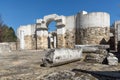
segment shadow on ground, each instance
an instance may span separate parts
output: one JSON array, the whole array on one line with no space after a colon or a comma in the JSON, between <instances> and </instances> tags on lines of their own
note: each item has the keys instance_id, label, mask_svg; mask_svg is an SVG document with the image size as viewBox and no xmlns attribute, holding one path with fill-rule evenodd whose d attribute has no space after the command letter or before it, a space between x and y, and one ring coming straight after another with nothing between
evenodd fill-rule
<instances>
[{"instance_id":1,"label":"shadow on ground","mask_svg":"<svg viewBox=\"0 0 120 80\"><path fill-rule=\"evenodd\" d=\"M81 73L86 73L90 74L95 77L99 80L120 80L120 71L89 71L78 69L73 69L72 71L79 74L79 73L83 72Z\"/></svg>"}]
</instances>

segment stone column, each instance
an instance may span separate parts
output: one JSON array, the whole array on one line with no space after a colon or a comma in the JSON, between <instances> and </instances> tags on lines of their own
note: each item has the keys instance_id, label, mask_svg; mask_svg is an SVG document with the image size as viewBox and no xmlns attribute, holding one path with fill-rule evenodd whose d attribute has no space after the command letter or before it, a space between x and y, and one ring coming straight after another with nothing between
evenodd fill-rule
<instances>
[{"instance_id":1,"label":"stone column","mask_svg":"<svg viewBox=\"0 0 120 80\"><path fill-rule=\"evenodd\" d=\"M24 31L21 30L20 33L20 49L25 49L25 45L24 36Z\"/></svg>"},{"instance_id":2,"label":"stone column","mask_svg":"<svg viewBox=\"0 0 120 80\"><path fill-rule=\"evenodd\" d=\"M50 48L53 49L54 47L53 43L54 43L53 37L51 37L50 40Z\"/></svg>"},{"instance_id":3,"label":"stone column","mask_svg":"<svg viewBox=\"0 0 120 80\"><path fill-rule=\"evenodd\" d=\"M54 36L54 48L56 48L56 36Z\"/></svg>"}]
</instances>

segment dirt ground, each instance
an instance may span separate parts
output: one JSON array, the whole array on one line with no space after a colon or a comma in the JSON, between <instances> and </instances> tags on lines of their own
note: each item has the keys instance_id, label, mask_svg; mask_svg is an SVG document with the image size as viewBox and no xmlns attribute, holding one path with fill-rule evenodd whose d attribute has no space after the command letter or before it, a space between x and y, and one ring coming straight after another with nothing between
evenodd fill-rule
<instances>
[{"instance_id":1,"label":"dirt ground","mask_svg":"<svg viewBox=\"0 0 120 80\"><path fill-rule=\"evenodd\" d=\"M14 80L12 79L17 80L38 80L42 77L44 76L42 75L48 74L52 72L66 70L70 70L77 66L79 63L79 61L77 62L72 63L60 66L49 68L47 67L43 67L41 66L42 62L42 58L47 51L41 51L31 50L28 50L24 51L13 51L9 53L4 53L0 54L0 80Z\"/></svg>"},{"instance_id":2,"label":"dirt ground","mask_svg":"<svg viewBox=\"0 0 120 80\"><path fill-rule=\"evenodd\" d=\"M81 61L79 61L75 62L60 66L50 68L48 67L43 67L41 66L42 62L42 59L45 54L47 51L43 50L45 51L31 50L28 50L24 51L14 51L7 53L1 53L0 56L0 80L40 80L44 75L49 74L53 72L68 70L72 70L76 68L77 69L76 67L78 66L78 70L79 69L87 70L88 68L88 71L93 70L91 71L95 70L97 71L101 70L99 71L106 69L106 71L109 70L114 71L118 71L117 74L119 74L118 76L120 76L120 66L119 65L117 66L106 66L108 65L104 66L99 64L100 65L92 64L94 63L89 64L85 63L81 63ZM106 74L111 73L109 72L103 72ZM113 72L111 72L112 74L113 76ZM116 72L114 73L116 74ZM95 75L95 72L94 73Z\"/></svg>"}]
</instances>

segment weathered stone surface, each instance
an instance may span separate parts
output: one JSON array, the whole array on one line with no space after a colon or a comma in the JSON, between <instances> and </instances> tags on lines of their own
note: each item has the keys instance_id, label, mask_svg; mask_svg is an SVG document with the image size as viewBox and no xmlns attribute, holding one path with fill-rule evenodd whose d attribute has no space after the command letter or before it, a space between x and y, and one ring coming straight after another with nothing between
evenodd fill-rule
<instances>
[{"instance_id":1,"label":"weathered stone surface","mask_svg":"<svg viewBox=\"0 0 120 80\"><path fill-rule=\"evenodd\" d=\"M25 36L25 49L46 49L48 48L48 39L47 41L48 36L43 36L45 35L41 36L38 35L37 38L37 43L35 39L36 38L34 38L31 36ZM36 47L37 47L38 48L36 48Z\"/></svg>"},{"instance_id":2,"label":"weathered stone surface","mask_svg":"<svg viewBox=\"0 0 120 80\"><path fill-rule=\"evenodd\" d=\"M65 35L63 34L57 34L57 40L58 44L57 42L57 48L65 48L65 37L64 39Z\"/></svg>"},{"instance_id":3,"label":"weathered stone surface","mask_svg":"<svg viewBox=\"0 0 120 80\"><path fill-rule=\"evenodd\" d=\"M75 48L80 49L78 48L82 48L84 53L90 53L94 52L95 54L95 52L100 50L101 49L108 49L109 47L109 45L75 45Z\"/></svg>"},{"instance_id":4,"label":"weathered stone surface","mask_svg":"<svg viewBox=\"0 0 120 80\"><path fill-rule=\"evenodd\" d=\"M66 33L65 37L66 45L65 43L66 47L67 48L74 48L75 42L75 37L76 39L75 33L75 29L74 29L71 31L67 30Z\"/></svg>"},{"instance_id":5,"label":"weathered stone surface","mask_svg":"<svg viewBox=\"0 0 120 80\"><path fill-rule=\"evenodd\" d=\"M71 71L65 70L64 71L54 72L46 75L40 80L98 80L98 79L89 74L85 73L80 72L82 73L76 73Z\"/></svg>"},{"instance_id":6,"label":"weathered stone surface","mask_svg":"<svg viewBox=\"0 0 120 80\"><path fill-rule=\"evenodd\" d=\"M18 39L19 38L21 43L23 43L23 46L22 44L21 49L24 49L24 47L28 47L28 49L31 49L33 47L35 41L34 39L30 37L26 37L26 39L25 43L29 44L29 47L28 45L24 46L24 36L30 35L29 36L33 35L37 33L38 39L37 38L38 44L36 41L39 50L40 49L46 49L48 46L48 27L51 22L54 21L56 22L56 28L57 26L56 32L57 36L56 40L57 46L54 47L57 48L74 48L74 45L77 44L85 44L83 45L90 44L107 44L107 43L109 39L110 20L110 17L108 13L102 12L96 12L88 13L85 11L83 11L79 13L76 14L78 15L66 16L54 14L44 16L44 18L42 19L37 19L36 23L32 25L28 25L20 26L17 31L18 35ZM33 40L34 42L32 42ZM34 47L35 49L35 46Z\"/></svg>"},{"instance_id":7,"label":"weathered stone surface","mask_svg":"<svg viewBox=\"0 0 120 80\"><path fill-rule=\"evenodd\" d=\"M109 39L109 34L110 30L109 32L109 27L89 27L87 28L81 28L77 29L77 38L76 43L79 44L107 44L107 43Z\"/></svg>"},{"instance_id":8,"label":"weathered stone surface","mask_svg":"<svg viewBox=\"0 0 120 80\"><path fill-rule=\"evenodd\" d=\"M8 42L11 50L17 50L17 43L15 42Z\"/></svg>"},{"instance_id":9,"label":"weathered stone surface","mask_svg":"<svg viewBox=\"0 0 120 80\"><path fill-rule=\"evenodd\" d=\"M48 49L48 36L38 36L37 39L37 49Z\"/></svg>"},{"instance_id":10,"label":"weathered stone surface","mask_svg":"<svg viewBox=\"0 0 120 80\"><path fill-rule=\"evenodd\" d=\"M0 53L12 52L11 51L9 43L0 43Z\"/></svg>"},{"instance_id":11,"label":"weathered stone surface","mask_svg":"<svg viewBox=\"0 0 120 80\"><path fill-rule=\"evenodd\" d=\"M75 73L70 71L61 71L59 72L54 72L44 76L43 80L73 80L73 78L75 75Z\"/></svg>"},{"instance_id":12,"label":"weathered stone surface","mask_svg":"<svg viewBox=\"0 0 120 80\"><path fill-rule=\"evenodd\" d=\"M64 48L66 49L63 48L61 49L54 49L47 52L49 53L46 53L45 57L43 59L43 64L46 66L54 66L62 64L69 63L71 62L80 60L82 57L82 49L70 49Z\"/></svg>"},{"instance_id":13,"label":"weathered stone surface","mask_svg":"<svg viewBox=\"0 0 120 80\"><path fill-rule=\"evenodd\" d=\"M115 54L109 53L108 58L107 56L108 64L111 65L118 65L118 58L113 55Z\"/></svg>"},{"instance_id":14,"label":"weathered stone surface","mask_svg":"<svg viewBox=\"0 0 120 80\"><path fill-rule=\"evenodd\" d=\"M27 35L24 37L25 43L25 49L34 49L33 46L33 41L34 43L32 35L31 36Z\"/></svg>"},{"instance_id":15,"label":"weathered stone surface","mask_svg":"<svg viewBox=\"0 0 120 80\"><path fill-rule=\"evenodd\" d=\"M99 49L101 50L97 50L96 53L87 53L86 56L85 60L86 62L97 63L102 63L107 56L108 54L106 50Z\"/></svg>"}]
</instances>

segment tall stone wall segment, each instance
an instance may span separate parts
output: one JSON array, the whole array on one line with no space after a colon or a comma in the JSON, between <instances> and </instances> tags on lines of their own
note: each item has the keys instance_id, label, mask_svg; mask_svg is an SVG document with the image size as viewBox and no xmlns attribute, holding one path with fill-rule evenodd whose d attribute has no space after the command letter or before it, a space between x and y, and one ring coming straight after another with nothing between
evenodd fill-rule
<instances>
[{"instance_id":1,"label":"tall stone wall segment","mask_svg":"<svg viewBox=\"0 0 120 80\"><path fill-rule=\"evenodd\" d=\"M108 13L102 12L96 12L88 13L84 11L82 12L77 14L76 19L76 34L77 32L76 37L77 37L76 40L76 44L85 44L83 45L88 44L107 44L108 40L109 40L110 26L110 17Z\"/></svg>"},{"instance_id":2,"label":"tall stone wall segment","mask_svg":"<svg viewBox=\"0 0 120 80\"><path fill-rule=\"evenodd\" d=\"M48 46L48 39L47 41L48 37L48 33L47 29L41 29L36 32L37 36L37 49L47 49L48 48L47 44Z\"/></svg>"},{"instance_id":3,"label":"tall stone wall segment","mask_svg":"<svg viewBox=\"0 0 120 80\"><path fill-rule=\"evenodd\" d=\"M65 39L66 43L65 44L66 46L64 47L69 48L74 48L76 36L75 37L76 33L76 16L74 15L70 16L67 16L66 19L66 25L65 26L66 30L65 35Z\"/></svg>"}]
</instances>

